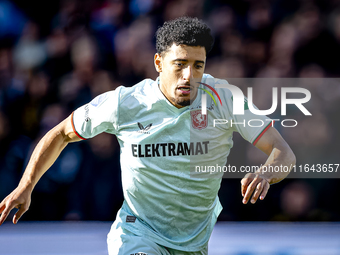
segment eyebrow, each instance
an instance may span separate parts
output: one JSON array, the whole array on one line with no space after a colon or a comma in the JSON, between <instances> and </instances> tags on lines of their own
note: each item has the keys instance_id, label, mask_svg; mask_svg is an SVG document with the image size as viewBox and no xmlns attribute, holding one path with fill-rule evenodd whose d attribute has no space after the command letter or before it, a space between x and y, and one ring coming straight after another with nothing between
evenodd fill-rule
<instances>
[{"instance_id":1,"label":"eyebrow","mask_svg":"<svg viewBox=\"0 0 340 255\"><path fill-rule=\"evenodd\" d=\"M188 62L188 60L186 59L176 59L172 61L174 62L178 61L183 62ZM195 63L199 63L204 64L205 62L200 60L196 60Z\"/></svg>"}]
</instances>

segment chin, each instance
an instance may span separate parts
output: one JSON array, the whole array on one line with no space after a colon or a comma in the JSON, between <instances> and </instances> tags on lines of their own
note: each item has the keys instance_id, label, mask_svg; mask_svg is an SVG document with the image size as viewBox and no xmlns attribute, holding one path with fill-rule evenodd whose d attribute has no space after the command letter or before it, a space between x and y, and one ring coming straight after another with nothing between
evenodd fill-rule
<instances>
[{"instance_id":1,"label":"chin","mask_svg":"<svg viewBox=\"0 0 340 255\"><path fill-rule=\"evenodd\" d=\"M178 99L172 98L172 100L173 104L178 105L182 107L189 106L191 103L190 99L176 98Z\"/></svg>"},{"instance_id":2,"label":"chin","mask_svg":"<svg viewBox=\"0 0 340 255\"><path fill-rule=\"evenodd\" d=\"M191 102L190 100L187 100L183 101L177 102L177 104L183 107L188 106L192 103Z\"/></svg>"}]
</instances>

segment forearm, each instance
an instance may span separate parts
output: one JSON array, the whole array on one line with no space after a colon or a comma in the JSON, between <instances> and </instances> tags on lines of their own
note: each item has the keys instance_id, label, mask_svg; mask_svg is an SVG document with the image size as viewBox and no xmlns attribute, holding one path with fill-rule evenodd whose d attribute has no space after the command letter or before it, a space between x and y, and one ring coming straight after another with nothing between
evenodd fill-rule
<instances>
[{"instance_id":1,"label":"forearm","mask_svg":"<svg viewBox=\"0 0 340 255\"><path fill-rule=\"evenodd\" d=\"M63 149L66 147L67 143L64 138L62 134L54 129L52 129L42 138L34 150L25 171L19 184L21 186L32 190L41 177L50 167L55 161Z\"/></svg>"},{"instance_id":2,"label":"forearm","mask_svg":"<svg viewBox=\"0 0 340 255\"><path fill-rule=\"evenodd\" d=\"M32 190L42 176L55 161L61 152L69 142L79 141L80 140L74 132L72 126L72 116L70 116L46 134L40 141L34 150L21 180L17 188L10 193L0 204L0 225L3 223L13 208L18 208L18 210L13 218L13 223L17 223L21 216L28 210L30 203Z\"/></svg>"},{"instance_id":3,"label":"forearm","mask_svg":"<svg viewBox=\"0 0 340 255\"><path fill-rule=\"evenodd\" d=\"M289 173L295 164L296 161L295 156L291 149L287 146L280 146L282 147L277 147L273 148L273 149L264 165L256 172L260 174L271 184L273 184L279 182L289 175Z\"/></svg>"},{"instance_id":4,"label":"forearm","mask_svg":"<svg viewBox=\"0 0 340 255\"><path fill-rule=\"evenodd\" d=\"M279 182L287 176L294 165L296 160L293 152L289 146L277 131L275 128L271 127L267 131L260 139L255 146L262 151L268 155L268 158L263 166L259 170L254 173L248 173L241 181L241 190L244 204L248 203L251 196L253 194L251 201L251 203L255 203L260 196L261 201L264 199L267 193L270 186L269 184L273 184Z\"/></svg>"},{"instance_id":5,"label":"forearm","mask_svg":"<svg viewBox=\"0 0 340 255\"><path fill-rule=\"evenodd\" d=\"M18 186L32 191L34 187L37 183L41 177L52 165L69 142L77 141L79 140L73 132L71 125L71 117L69 117L62 122L47 133L40 141L34 150L32 154L28 164L19 184Z\"/></svg>"}]
</instances>

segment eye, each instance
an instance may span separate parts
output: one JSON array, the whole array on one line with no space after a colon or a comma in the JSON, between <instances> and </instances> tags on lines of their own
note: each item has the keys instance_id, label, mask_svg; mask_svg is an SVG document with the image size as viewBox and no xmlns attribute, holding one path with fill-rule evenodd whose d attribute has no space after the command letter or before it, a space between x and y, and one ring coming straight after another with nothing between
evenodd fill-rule
<instances>
[{"instance_id":1,"label":"eye","mask_svg":"<svg viewBox=\"0 0 340 255\"><path fill-rule=\"evenodd\" d=\"M180 62L174 64L178 67L183 67L185 65L182 63L178 63Z\"/></svg>"},{"instance_id":2,"label":"eye","mask_svg":"<svg viewBox=\"0 0 340 255\"><path fill-rule=\"evenodd\" d=\"M199 69L203 68L203 65L201 64L197 64L194 66L198 69Z\"/></svg>"}]
</instances>

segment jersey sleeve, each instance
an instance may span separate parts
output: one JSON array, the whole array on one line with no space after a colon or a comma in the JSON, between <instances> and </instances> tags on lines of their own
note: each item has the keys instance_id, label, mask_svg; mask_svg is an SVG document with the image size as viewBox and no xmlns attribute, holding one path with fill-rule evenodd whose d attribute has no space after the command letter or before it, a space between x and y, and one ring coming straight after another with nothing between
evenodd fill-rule
<instances>
[{"instance_id":1,"label":"jersey sleeve","mask_svg":"<svg viewBox=\"0 0 340 255\"><path fill-rule=\"evenodd\" d=\"M249 104L248 99L244 96L244 114L239 115L233 114L233 96L230 90L224 88L218 90L221 95L221 99L225 102L221 102L226 105L222 109L222 113L224 118L228 120L228 127L237 132L246 140L254 145L255 145L262 136L274 123L274 121L268 117L264 115L257 115L253 113L249 110ZM254 109L258 109L257 107L253 105Z\"/></svg>"},{"instance_id":2,"label":"jersey sleeve","mask_svg":"<svg viewBox=\"0 0 340 255\"><path fill-rule=\"evenodd\" d=\"M72 126L74 131L78 137L84 140L95 136L103 132L115 134L117 129L118 114L119 96L119 87L116 90L104 93L100 95L95 98L89 103L82 106L75 110L72 114Z\"/></svg>"},{"instance_id":3,"label":"jersey sleeve","mask_svg":"<svg viewBox=\"0 0 340 255\"><path fill-rule=\"evenodd\" d=\"M244 115L233 115L233 121L234 123L233 127L235 131L239 132L244 139L255 145L258 141L263 135L274 123L275 122L268 117L263 115L256 115L249 111L251 110L245 108ZM245 107L247 107L248 102L246 98L245 99Z\"/></svg>"}]
</instances>

